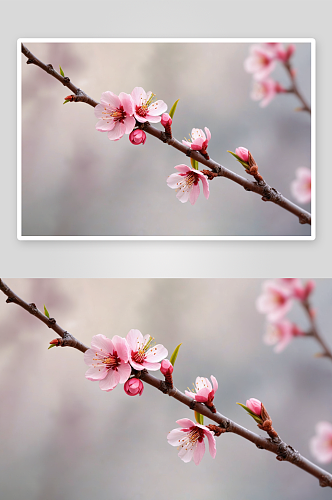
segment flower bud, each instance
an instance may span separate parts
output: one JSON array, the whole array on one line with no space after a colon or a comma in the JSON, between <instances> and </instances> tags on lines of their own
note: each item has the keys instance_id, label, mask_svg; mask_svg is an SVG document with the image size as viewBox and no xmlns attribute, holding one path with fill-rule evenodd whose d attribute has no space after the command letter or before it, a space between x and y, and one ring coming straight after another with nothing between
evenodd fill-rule
<instances>
[{"instance_id":1,"label":"flower bud","mask_svg":"<svg viewBox=\"0 0 332 500\"><path fill-rule=\"evenodd\" d=\"M172 119L168 113L163 113L161 117L161 125L165 127L167 126L171 126L172 124Z\"/></svg>"},{"instance_id":2,"label":"flower bud","mask_svg":"<svg viewBox=\"0 0 332 500\"><path fill-rule=\"evenodd\" d=\"M254 413L259 416L261 415L262 403L258 400L254 398L250 398L250 399L246 401L246 406Z\"/></svg>"},{"instance_id":3,"label":"flower bud","mask_svg":"<svg viewBox=\"0 0 332 500\"><path fill-rule=\"evenodd\" d=\"M161 361L161 366L160 370L163 375L165 376L168 374L172 374L173 372L173 367L169 360L167 359L165 359Z\"/></svg>"},{"instance_id":4,"label":"flower bud","mask_svg":"<svg viewBox=\"0 0 332 500\"><path fill-rule=\"evenodd\" d=\"M130 133L129 138L130 142L135 145L143 144L144 146L146 139L146 135L144 131L140 129L135 129Z\"/></svg>"},{"instance_id":5,"label":"flower bud","mask_svg":"<svg viewBox=\"0 0 332 500\"><path fill-rule=\"evenodd\" d=\"M144 389L144 388L143 384L141 380L136 378L130 378L125 382L124 387L124 391L125 391L127 395L132 396L141 395Z\"/></svg>"},{"instance_id":6,"label":"flower bud","mask_svg":"<svg viewBox=\"0 0 332 500\"><path fill-rule=\"evenodd\" d=\"M246 148L242 147L237 147L235 151L236 155L239 156L242 161L247 162L248 162L249 156L249 152Z\"/></svg>"}]
</instances>

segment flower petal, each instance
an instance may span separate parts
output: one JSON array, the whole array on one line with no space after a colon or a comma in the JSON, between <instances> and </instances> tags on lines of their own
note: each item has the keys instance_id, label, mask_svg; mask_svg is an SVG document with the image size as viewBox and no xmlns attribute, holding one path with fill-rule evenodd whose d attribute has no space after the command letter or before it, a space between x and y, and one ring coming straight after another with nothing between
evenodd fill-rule
<instances>
[{"instance_id":1,"label":"flower petal","mask_svg":"<svg viewBox=\"0 0 332 500\"><path fill-rule=\"evenodd\" d=\"M126 339L130 349L134 351L137 351L143 342L143 336L141 332L139 330L135 329L131 329L128 333L126 337Z\"/></svg>"},{"instance_id":2,"label":"flower petal","mask_svg":"<svg viewBox=\"0 0 332 500\"><path fill-rule=\"evenodd\" d=\"M203 439L201 442L198 441L194 449L193 458L195 464L198 465L203 457L205 452L205 443Z\"/></svg>"},{"instance_id":3,"label":"flower petal","mask_svg":"<svg viewBox=\"0 0 332 500\"><path fill-rule=\"evenodd\" d=\"M114 346L111 340L105 336L101 334L100 334L93 336L91 342L91 347L93 350L96 349L102 351L105 355L110 353L112 354L114 350Z\"/></svg>"},{"instance_id":4,"label":"flower petal","mask_svg":"<svg viewBox=\"0 0 332 500\"><path fill-rule=\"evenodd\" d=\"M119 379L119 383L123 383L127 381L131 373L131 367L129 363L123 363L119 366L118 367Z\"/></svg>"},{"instance_id":5,"label":"flower petal","mask_svg":"<svg viewBox=\"0 0 332 500\"><path fill-rule=\"evenodd\" d=\"M86 371L85 376L87 379L92 381L101 380L105 378L107 374L108 371L106 367L104 366L100 367L102 368L95 367L91 367Z\"/></svg>"},{"instance_id":6,"label":"flower petal","mask_svg":"<svg viewBox=\"0 0 332 500\"><path fill-rule=\"evenodd\" d=\"M99 382L99 386L101 390L107 391L107 392L112 390L118 385L120 378L120 377L119 373L115 370L109 369L107 375L104 379Z\"/></svg>"}]
</instances>

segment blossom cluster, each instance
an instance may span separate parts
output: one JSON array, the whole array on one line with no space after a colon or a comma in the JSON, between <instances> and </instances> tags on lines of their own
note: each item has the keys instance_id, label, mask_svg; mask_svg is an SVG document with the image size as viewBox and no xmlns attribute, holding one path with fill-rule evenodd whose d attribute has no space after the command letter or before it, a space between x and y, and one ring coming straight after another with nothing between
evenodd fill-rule
<instances>
[{"instance_id":1,"label":"blossom cluster","mask_svg":"<svg viewBox=\"0 0 332 500\"><path fill-rule=\"evenodd\" d=\"M245 70L253 75L253 87L251 97L254 100L261 101L259 106L263 107L267 106L276 95L277 93L286 92L286 90L277 82L270 77L270 75L275 68L277 61L287 63L295 50L294 45L290 45L286 48L280 43L263 43L261 44L255 44L250 47L250 54L244 63Z\"/></svg>"},{"instance_id":2,"label":"blossom cluster","mask_svg":"<svg viewBox=\"0 0 332 500\"><path fill-rule=\"evenodd\" d=\"M110 140L116 141L123 137L124 134L131 134L137 122L144 123L148 121L152 123L157 123L161 121L161 114L167 110L167 105L163 100L154 101L155 95L150 91L146 93L142 87L135 87L133 91L129 94L122 92L118 96L110 91L104 92L101 97L101 103L95 107L95 115L99 120L96 125L97 130L103 132L107 132ZM131 142L135 144L145 143L145 134L142 130L131 135Z\"/></svg>"},{"instance_id":3,"label":"blossom cluster","mask_svg":"<svg viewBox=\"0 0 332 500\"><path fill-rule=\"evenodd\" d=\"M292 194L296 200L300 203L309 203L311 199L311 172L309 168L305 167L299 167L296 171L296 178L292 181L291 186L291 190Z\"/></svg>"},{"instance_id":4,"label":"blossom cluster","mask_svg":"<svg viewBox=\"0 0 332 500\"><path fill-rule=\"evenodd\" d=\"M143 336L139 330L131 329L125 338L116 335L111 339L101 334L94 336L91 342L91 348L86 351L84 355L84 360L86 364L90 366L85 375L88 380L95 381L99 381L99 385L100 389L108 392L111 391L120 383L124 384L124 389L127 394L132 396L137 394L141 395L143 391L143 385L140 379L130 377L132 369L139 370L147 369L153 371L159 370L161 366L160 361L167 357L168 351L163 345L159 344L151 347L152 338L148 335Z\"/></svg>"},{"instance_id":5,"label":"blossom cluster","mask_svg":"<svg viewBox=\"0 0 332 500\"><path fill-rule=\"evenodd\" d=\"M271 345L275 345L274 350L277 353L281 352L291 341L294 337L306 334L295 324L289 321L285 316L292 307L294 300L298 300L305 303L315 286L314 281L309 281L305 284L302 284L301 280L296 278L282 278L284 279L270 280L263 283L263 292L256 301L256 305L258 312L265 314L268 322L266 334L263 339L266 344Z\"/></svg>"}]
</instances>

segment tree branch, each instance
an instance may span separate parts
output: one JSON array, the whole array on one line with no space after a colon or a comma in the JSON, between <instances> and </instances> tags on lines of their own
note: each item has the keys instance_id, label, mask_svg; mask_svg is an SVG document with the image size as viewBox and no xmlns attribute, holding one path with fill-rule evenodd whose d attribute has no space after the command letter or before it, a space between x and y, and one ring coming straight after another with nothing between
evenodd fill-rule
<instances>
[{"instance_id":1,"label":"tree branch","mask_svg":"<svg viewBox=\"0 0 332 500\"><path fill-rule=\"evenodd\" d=\"M274 188L267 184L264 180L260 182L256 182L247 179L241 176L212 160L208 160L199 152L194 151L188 148L178 141L152 126L147 121L144 125L140 124L141 128L146 132L171 146L208 167L215 175L212 177L225 177L234 182L242 186L246 191L250 191L260 195L263 201L269 201L283 208L298 217L301 224L307 224L311 225L311 214L286 198ZM91 98L80 89L70 82L70 78L62 76L54 70L52 64L46 65L37 58L22 44L22 52L28 59L26 64L35 64L52 76L58 80L65 86L69 88L75 95L71 100L73 102L83 102L95 107L98 103Z\"/></svg>"},{"instance_id":2,"label":"tree branch","mask_svg":"<svg viewBox=\"0 0 332 500\"><path fill-rule=\"evenodd\" d=\"M284 61L283 64L291 80L292 86L291 88L287 90L288 93L292 93L298 97L298 98L302 104L302 106L301 110L306 111L310 114L311 114L311 109L300 92L298 88L295 76L294 71L289 61Z\"/></svg>"},{"instance_id":3,"label":"tree branch","mask_svg":"<svg viewBox=\"0 0 332 500\"><path fill-rule=\"evenodd\" d=\"M301 303L308 317L310 323L311 329L306 335L314 337L321 347L322 347L323 351L319 356L326 357L330 358L332 361L332 351L325 341L321 336L318 330L313 310L308 299L304 299Z\"/></svg>"},{"instance_id":4,"label":"tree branch","mask_svg":"<svg viewBox=\"0 0 332 500\"><path fill-rule=\"evenodd\" d=\"M188 407L192 410L196 411L210 419L219 425L224 432L230 432L240 436L255 444L257 448L266 450L274 453L278 461L287 461L295 465L318 479L321 487L332 487L332 475L314 464L308 460L292 447L281 440L279 436L272 439L256 434L234 422L218 412L214 413L205 405L197 402L184 394L175 387L171 388L162 380L158 379L145 370L138 372L134 370L135 376L164 393L167 394ZM42 313L37 308L33 303L29 304L23 300L17 295L0 279L0 290L8 297L6 303L14 303L21 307L41 321L58 334L64 340L59 345L72 347L84 353L88 348L59 326L54 318L48 318Z\"/></svg>"}]
</instances>

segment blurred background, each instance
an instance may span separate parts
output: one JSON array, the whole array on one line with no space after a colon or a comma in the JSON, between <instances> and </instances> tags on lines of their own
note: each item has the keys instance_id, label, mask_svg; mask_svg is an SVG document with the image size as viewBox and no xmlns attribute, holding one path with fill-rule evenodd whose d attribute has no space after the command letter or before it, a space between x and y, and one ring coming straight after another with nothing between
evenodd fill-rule
<instances>
[{"instance_id":1,"label":"blurred background","mask_svg":"<svg viewBox=\"0 0 332 500\"><path fill-rule=\"evenodd\" d=\"M76 500L117 498L139 500L179 498L210 499L289 500L324 500L331 497L331 490L320 488L316 479L290 464L276 461L275 456L230 433L217 438L217 454L214 461L207 451L198 468L193 462L185 464L178 458L176 449L167 443L167 433L178 426L175 420L194 416L188 408L147 385L141 397L127 397L121 385L109 393L101 391L98 383L86 380L83 354L71 348L47 348L55 333L15 304L5 304L6 296L0 296L1 440L0 497L9 500L55 500L61 498ZM41 311L44 305L61 326L87 345L96 334L125 336L132 327L152 336L172 353L175 347L182 342L174 373L175 385L182 391L191 386L197 376L216 377L220 385L215 397L216 408L223 414L255 432L261 433L253 421L236 403L254 397L263 401L273 419L274 426L284 440L312 460L308 444L318 420L332 421L331 381L332 365L329 360L314 358L319 348L311 338L297 338L279 355L261 341L265 330L265 317L256 311L255 300L260 295L263 280L248 279L9 279L5 282L27 302L34 302ZM318 327L328 343L332 345L331 324L332 279L317 280L312 302L317 311ZM299 306L295 304L287 316L305 330L308 326ZM324 467L332 473L332 463Z\"/></svg>"},{"instance_id":2,"label":"blurred background","mask_svg":"<svg viewBox=\"0 0 332 500\"><path fill-rule=\"evenodd\" d=\"M190 161L186 156L148 135L145 145L133 146L125 135L119 142L108 141L107 134L95 130L96 119L92 107L82 103L61 104L70 91L39 68L26 63L26 58L22 55L22 236L297 236L310 235L310 227L299 224L297 218L274 204L263 203L258 195L246 192L238 185L226 179L217 179L210 183L210 197L207 202L202 193L194 206L180 203L175 194L166 184L167 177L175 171L173 166ZM244 60L248 57L250 44L242 43L38 43L26 42L26 46L41 60L59 70L59 64L74 84L98 101L105 90L130 93L135 86L141 86L147 91L151 90L170 107L180 98L173 126L173 135L179 140L189 137L192 128L209 128L212 134L209 149L209 156L226 167L245 176L244 169L227 151L242 146L250 149L266 181L291 200L290 184L299 166L310 167L310 116L293 110L300 104L293 95L279 95L264 109L251 99L252 76L244 71ZM309 101L311 72L310 43L298 44L292 60L303 96ZM285 86L289 86L288 76L279 65L271 76Z\"/></svg>"}]
</instances>

